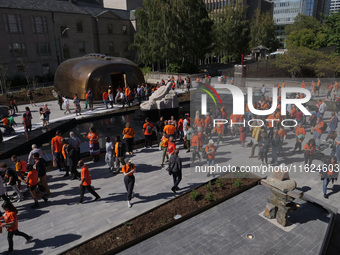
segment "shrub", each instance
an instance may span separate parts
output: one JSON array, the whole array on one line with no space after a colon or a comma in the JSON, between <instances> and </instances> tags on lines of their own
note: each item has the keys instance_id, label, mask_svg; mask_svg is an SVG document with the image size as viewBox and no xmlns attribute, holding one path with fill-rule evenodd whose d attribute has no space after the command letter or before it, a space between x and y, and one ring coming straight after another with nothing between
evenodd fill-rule
<instances>
[{"instance_id":1,"label":"shrub","mask_svg":"<svg viewBox=\"0 0 340 255\"><path fill-rule=\"evenodd\" d=\"M242 187L242 183L239 179L235 179L237 180L234 180L232 185L236 188L239 189Z\"/></svg>"},{"instance_id":2,"label":"shrub","mask_svg":"<svg viewBox=\"0 0 340 255\"><path fill-rule=\"evenodd\" d=\"M212 192L208 192L207 194L206 192L205 198L204 196L205 200L209 201L213 202L211 201L216 201L216 198Z\"/></svg>"},{"instance_id":3,"label":"shrub","mask_svg":"<svg viewBox=\"0 0 340 255\"><path fill-rule=\"evenodd\" d=\"M211 192L214 191L214 188L211 181L209 181L205 186L207 190Z\"/></svg>"},{"instance_id":4,"label":"shrub","mask_svg":"<svg viewBox=\"0 0 340 255\"><path fill-rule=\"evenodd\" d=\"M194 189L190 192L190 198L196 201L197 201L201 198L201 194Z\"/></svg>"},{"instance_id":5,"label":"shrub","mask_svg":"<svg viewBox=\"0 0 340 255\"><path fill-rule=\"evenodd\" d=\"M217 179L215 183L218 188L220 189L224 189L225 187L225 185L221 179Z\"/></svg>"}]
</instances>

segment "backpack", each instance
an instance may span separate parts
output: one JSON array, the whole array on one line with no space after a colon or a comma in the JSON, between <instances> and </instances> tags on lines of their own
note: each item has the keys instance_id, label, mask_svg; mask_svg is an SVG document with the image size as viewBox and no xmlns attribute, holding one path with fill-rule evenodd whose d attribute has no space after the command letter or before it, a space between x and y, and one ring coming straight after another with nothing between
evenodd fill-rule
<instances>
[{"instance_id":1,"label":"backpack","mask_svg":"<svg viewBox=\"0 0 340 255\"><path fill-rule=\"evenodd\" d=\"M148 134L151 134L152 133L152 129L151 125L147 123L147 127L146 130Z\"/></svg>"},{"instance_id":2,"label":"backpack","mask_svg":"<svg viewBox=\"0 0 340 255\"><path fill-rule=\"evenodd\" d=\"M21 172L27 172L27 162L22 160L20 160L21 166Z\"/></svg>"}]
</instances>

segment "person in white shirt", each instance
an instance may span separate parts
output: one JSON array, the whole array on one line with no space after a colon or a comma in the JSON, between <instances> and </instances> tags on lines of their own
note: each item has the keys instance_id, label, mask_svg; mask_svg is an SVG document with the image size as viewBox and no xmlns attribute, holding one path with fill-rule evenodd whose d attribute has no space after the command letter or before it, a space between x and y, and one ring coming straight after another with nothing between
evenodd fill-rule
<instances>
[{"instance_id":1,"label":"person in white shirt","mask_svg":"<svg viewBox=\"0 0 340 255\"><path fill-rule=\"evenodd\" d=\"M266 88L264 84L263 85L261 91L262 95L264 96L266 93Z\"/></svg>"},{"instance_id":2,"label":"person in white shirt","mask_svg":"<svg viewBox=\"0 0 340 255\"><path fill-rule=\"evenodd\" d=\"M113 155L113 145L110 139L110 137L106 137L106 148L105 161L106 163L109 167L109 171L113 171L114 170L114 166L113 162L114 164Z\"/></svg>"},{"instance_id":3,"label":"person in white shirt","mask_svg":"<svg viewBox=\"0 0 340 255\"><path fill-rule=\"evenodd\" d=\"M125 105L125 96L123 91L121 91L120 94L120 103L121 101L123 108Z\"/></svg>"},{"instance_id":4,"label":"person in white shirt","mask_svg":"<svg viewBox=\"0 0 340 255\"><path fill-rule=\"evenodd\" d=\"M37 145L36 144L32 144L32 149L28 156L28 158L27 163L31 165L34 165L35 164L35 160L33 158L34 153L39 153L39 157L42 158L43 158L43 151L41 149L37 148Z\"/></svg>"},{"instance_id":5,"label":"person in white shirt","mask_svg":"<svg viewBox=\"0 0 340 255\"><path fill-rule=\"evenodd\" d=\"M324 114L327 109L327 106L324 100L323 99L322 103L319 108L319 117L320 115L323 119Z\"/></svg>"},{"instance_id":6,"label":"person in white shirt","mask_svg":"<svg viewBox=\"0 0 340 255\"><path fill-rule=\"evenodd\" d=\"M68 113L67 112L71 113L70 108L70 103L68 97L65 97L64 99L64 103L65 109L64 114Z\"/></svg>"}]
</instances>

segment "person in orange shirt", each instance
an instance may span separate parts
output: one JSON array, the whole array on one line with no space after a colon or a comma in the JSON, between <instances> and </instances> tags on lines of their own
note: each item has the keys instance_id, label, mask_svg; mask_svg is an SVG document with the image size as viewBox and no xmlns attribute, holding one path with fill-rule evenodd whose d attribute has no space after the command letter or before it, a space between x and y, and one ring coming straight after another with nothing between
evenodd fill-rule
<instances>
[{"instance_id":1,"label":"person in orange shirt","mask_svg":"<svg viewBox=\"0 0 340 255\"><path fill-rule=\"evenodd\" d=\"M217 123L214 129L214 130L217 134L218 135L218 139L217 144L220 144L222 142L224 131L224 124L220 123Z\"/></svg>"},{"instance_id":2,"label":"person in orange shirt","mask_svg":"<svg viewBox=\"0 0 340 255\"><path fill-rule=\"evenodd\" d=\"M49 200L45 197L42 197L40 192L38 188L38 172L34 165L27 165L27 169L29 172L26 178L27 179L22 181L27 184L28 184L28 187L33 198L35 203L30 207L33 208L38 208L40 207L38 201L39 198L44 198L42 199L46 202L45 203Z\"/></svg>"},{"instance_id":3,"label":"person in orange shirt","mask_svg":"<svg viewBox=\"0 0 340 255\"><path fill-rule=\"evenodd\" d=\"M165 132L163 132L163 135L160 142L160 147L162 151L162 161L161 166L164 166L164 162L168 162L169 161L169 157L167 153L168 144L169 140L167 137ZM167 161L163 161L165 160L165 157L167 157Z\"/></svg>"},{"instance_id":4,"label":"person in orange shirt","mask_svg":"<svg viewBox=\"0 0 340 255\"><path fill-rule=\"evenodd\" d=\"M167 151L170 159L176 149L176 145L174 141L174 138L172 137L170 137L168 143Z\"/></svg>"},{"instance_id":5,"label":"person in orange shirt","mask_svg":"<svg viewBox=\"0 0 340 255\"><path fill-rule=\"evenodd\" d=\"M330 96L333 88L333 84L331 84L328 89L327 98L326 96L327 100Z\"/></svg>"},{"instance_id":6,"label":"person in orange shirt","mask_svg":"<svg viewBox=\"0 0 340 255\"><path fill-rule=\"evenodd\" d=\"M230 119L231 129L231 133L234 138L237 134L237 130L240 128L234 123L242 122L240 115L231 114Z\"/></svg>"},{"instance_id":7,"label":"person in orange shirt","mask_svg":"<svg viewBox=\"0 0 340 255\"><path fill-rule=\"evenodd\" d=\"M316 86L315 85L314 81L313 84L314 82L315 92L317 91L318 92L318 96L319 96L319 92L321 87L321 81L318 77L318 80Z\"/></svg>"},{"instance_id":8,"label":"person in orange shirt","mask_svg":"<svg viewBox=\"0 0 340 255\"><path fill-rule=\"evenodd\" d=\"M296 108L294 104L292 107L292 110L290 116L292 118L296 118L297 109Z\"/></svg>"},{"instance_id":9,"label":"person in orange shirt","mask_svg":"<svg viewBox=\"0 0 340 255\"><path fill-rule=\"evenodd\" d=\"M131 159L126 159L125 161L125 165L123 166L122 171L124 175L124 182L127 192L128 207L131 208L132 206L130 202L131 201L134 187L135 181L134 172L135 174L136 168L134 164L133 164Z\"/></svg>"},{"instance_id":10,"label":"person in orange shirt","mask_svg":"<svg viewBox=\"0 0 340 255\"><path fill-rule=\"evenodd\" d=\"M202 127L198 127L197 132L198 130L199 144L199 150L203 150L202 149L204 142L205 137L204 136Z\"/></svg>"},{"instance_id":11,"label":"person in orange shirt","mask_svg":"<svg viewBox=\"0 0 340 255\"><path fill-rule=\"evenodd\" d=\"M285 130L283 126L281 126L278 132L278 134L280 137L280 141L278 147L278 154L282 154L283 152L283 147L282 149L283 143L284 139L285 140L287 135L287 131Z\"/></svg>"},{"instance_id":12,"label":"person in orange shirt","mask_svg":"<svg viewBox=\"0 0 340 255\"><path fill-rule=\"evenodd\" d=\"M104 91L102 95L103 101L106 108L107 110L108 108L108 95L107 91Z\"/></svg>"},{"instance_id":13,"label":"person in orange shirt","mask_svg":"<svg viewBox=\"0 0 340 255\"><path fill-rule=\"evenodd\" d=\"M128 107L130 107L132 96L131 90L129 86L125 89L125 99L127 103Z\"/></svg>"},{"instance_id":14,"label":"person in orange shirt","mask_svg":"<svg viewBox=\"0 0 340 255\"><path fill-rule=\"evenodd\" d=\"M201 163L201 157L199 151L199 139L198 132L195 130L193 135L191 139L191 148L193 149L192 160L192 165L195 161L196 157L196 154L198 158Z\"/></svg>"},{"instance_id":15,"label":"person in orange shirt","mask_svg":"<svg viewBox=\"0 0 340 255\"><path fill-rule=\"evenodd\" d=\"M128 123L127 121L126 126L122 133L123 135L123 139L127 140L126 141L127 147L127 153L131 155L133 155L133 145L135 134L135 132L133 128L131 126L129 121Z\"/></svg>"},{"instance_id":16,"label":"person in orange shirt","mask_svg":"<svg viewBox=\"0 0 340 255\"><path fill-rule=\"evenodd\" d=\"M315 141L314 139L310 139L305 145L304 147L304 151L305 165L309 167L312 163L313 159L313 156L316 150Z\"/></svg>"},{"instance_id":17,"label":"person in orange shirt","mask_svg":"<svg viewBox=\"0 0 340 255\"><path fill-rule=\"evenodd\" d=\"M326 125L324 121L323 121L321 116L320 115L317 119L317 124L315 130L313 134L313 139L314 139L317 146L320 146L321 142L321 135L326 131L325 128L326 130Z\"/></svg>"},{"instance_id":18,"label":"person in orange shirt","mask_svg":"<svg viewBox=\"0 0 340 255\"><path fill-rule=\"evenodd\" d=\"M334 86L335 88L337 94L339 89L339 84L336 80L334 83Z\"/></svg>"},{"instance_id":19,"label":"person in orange shirt","mask_svg":"<svg viewBox=\"0 0 340 255\"><path fill-rule=\"evenodd\" d=\"M179 136L181 141L183 141L184 135L184 124L183 126L184 122L184 119L182 115L181 115L179 120L178 121L178 130Z\"/></svg>"},{"instance_id":20,"label":"person in orange shirt","mask_svg":"<svg viewBox=\"0 0 340 255\"><path fill-rule=\"evenodd\" d=\"M58 131L56 131L56 135L51 141L51 150L53 154L53 159L56 160L58 172L62 170L62 161L63 163L62 156L62 145L63 147L61 133L58 129Z\"/></svg>"},{"instance_id":21,"label":"person in orange shirt","mask_svg":"<svg viewBox=\"0 0 340 255\"><path fill-rule=\"evenodd\" d=\"M301 87L304 88L305 88L306 85L304 79L301 84Z\"/></svg>"},{"instance_id":22,"label":"person in orange shirt","mask_svg":"<svg viewBox=\"0 0 340 255\"><path fill-rule=\"evenodd\" d=\"M213 128L212 125L212 118L210 117L210 113L207 113L207 115L204 122L206 123L204 125L205 129L205 133L207 136L207 138L211 138L212 134L211 133Z\"/></svg>"},{"instance_id":23,"label":"person in orange shirt","mask_svg":"<svg viewBox=\"0 0 340 255\"><path fill-rule=\"evenodd\" d=\"M153 132L152 130L154 127L153 123L149 121L149 118L146 118L145 120L145 124L143 126L144 133L145 139L145 148L153 147L152 146L152 138Z\"/></svg>"},{"instance_id":24,"label":"person in orange shirt","mask_svg":"<svg viewBox=\"0 0 340 255\"><path fill-rule=\"evenodd\" d=\"M205 151L207 155L207 165L209 166L213 166L214 164L216 148L214 145L214 141L211 139L210 139L207 146L205 147Z\"/></svg>"},{"instance_id":25,"label":"person in orange shirt","mask_svg":"<svg viewBox=\"0 0 340 255\"><path fill-rule=\"evenodd\" d=\"M285 88L285 84L286 86L285 81L283 81L282 86L282 88Z\"/></svg>"},{"instance_id":26,"label":"person in orange shirt","mask_svg":"<svg viewBox=\"0 0 340 255\"><path fill-rule=\"evenodd\" d=\"M167 137L169 138L172 137L170 136L175 137L176 127L173 125L169 124L168 125L169 121L165 122L167 123L164 127L163 131L165 132Z\"/></svg>"},{"instance_id":27,"label":"person in orange shirt","mask_svg":"<svg viewBox=\"0 0 340 255\"><path fill-rule=\"evenodd\" d=\"M202 127L203 129L204 125L204 122L205 124L204 120L200 114L195 120L194 124L195 122L195 128Z\"/></svg>"},{"instance_id":28,"label":"person in orange shirt","mask_svg":"<svg viewBox=\"0 0 340 255\"><path fill-rule=\"evenodd\" d=\"M5 254L9 254L13 252L13 236L15 235L24 237L26 240L26 244L30 243L32 241L33 237L26 234L26 233L19 231L18 226L18 220L17 215L18 211L17 210L13 205L12 203L8 202L4 202L2 205L3 210L5 210L5 211L4 215L0 217L0 220L4 220L5 224L1 224L1 227L6 227L6 228L8 232L7 238L9 247L8 250L9 251Z\"/></svg>"},{"instance_id":29,"label":"person in orange shirt","mask_svg":"<svg viewBox=\"0 0 340 255\"><path fill-rule=\"evenodd\" d=\"M297 127L295 131L296 137L295 135L296 139L296 143L294 148L293 151L294 153L298 148L300 153L301 151L301 149L302 143L305 138L306 132L304 127L303 127L301 122L300 122Z\"/></svg>"},{"instance_id":30,"label":"person in orange shirt","mask_svg":"<svg viewBox=\"0 0 340 255\"><path fill-rule=\"evenodd\" d=\"M100 200L100 196L96 193L91 185L91 178L88 167L89 166L85 165L83 160L79 160L78 163L78 165L81 169L81 184L79 185L80 193L81 191L80 198L77 203L77 204L81 204L83 203L83 199L85 192L86 189L95 197L94 201L98 201Z\"/></svg>"},{"instance_id":31,"label":"person in orange shirt","mask_svg":"<svg viewBox=\"0 0 340 255\"><path fill-rule=\"evenodd\" d=\"M99 136L94 127L90 127L88 135L85 137L89 140L89 144L90 154L93 158L94 163L95 162L99 161L100 150L99 143Z\"/></svg>"}]
</instances>

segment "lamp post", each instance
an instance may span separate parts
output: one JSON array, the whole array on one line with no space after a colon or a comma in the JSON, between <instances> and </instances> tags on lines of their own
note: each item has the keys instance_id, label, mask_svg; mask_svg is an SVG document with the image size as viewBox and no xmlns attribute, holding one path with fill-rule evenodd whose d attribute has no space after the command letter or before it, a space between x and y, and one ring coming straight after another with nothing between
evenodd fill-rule
<instances>
[{"instance_id":1,"label":"lamp post","mask_svg":"<svg viewBox=\"0 0 340 255\"><path fill-rule=\"evenodd\" d=\"M57 64L59 64L63 62L63 57L61 47L61 38L68 29L69 31L69 29L67 26L58 37L59 49L60 61L61 62Z\"/></svg>"}]
</instances>

